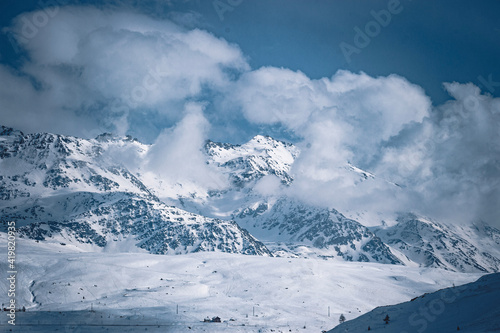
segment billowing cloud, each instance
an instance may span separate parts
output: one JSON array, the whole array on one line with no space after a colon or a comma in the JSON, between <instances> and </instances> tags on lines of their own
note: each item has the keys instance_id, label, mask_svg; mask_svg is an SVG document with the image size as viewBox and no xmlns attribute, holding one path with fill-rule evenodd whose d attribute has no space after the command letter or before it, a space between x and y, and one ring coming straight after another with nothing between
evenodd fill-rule
<instances>
[{"instance_id":1,"label":"billowing cloud","mask_svg":"<svg viewBox=\"0 0 500 333\"><path fill-rule=\"evenodd\" d=\"M110 12L89 7L65 7L60 9L41 26L39 19L46 13L42 11L19 15L10 29L21 47L27 52L29 59L17 73L2 67L0 71L2 82L14 82L15 87L2 87L0 92L5 106L2 112L9 125L15 126L21 123L16 117L20 110L33 113L32 124L39 132L41 124L46 124L44 130L49 130L86 136L98 128L112 130L122 135L130 128L130 113L138 111L151 116L161 115L173 121L180 119L178 112L186 99L196 98L207 89L220 89L231 81L231 72L245 71L248 66L239 48L205 31L196 29L188 30L168 20L158 21L142 15L123 12ZM31 130L23 119L22 129ZM50 118L53 123L44 123L45 118Z\"/></svg>"},{"instance_id":2,"label":"billowing cloud","mask_svg":"<svg viewBox=\"0 0 500 333\"><path fill-rule=\"evenodd\" d=\"M344 159L353 158L363 162L370 159L381 142L397 134L407 124L420 121L427 116L431 106L430 101L421 88L396 75L374 78L363 73L357 74L346 71L338 71L333 77L314 80L299 72L271 67L265 67L260 69L243 74L231 94L232 104L241 107L244 115L249 121L262 124L280 123L293 131L311 145L330 150L326 155L333 156L340 156ZM323 152L316 151L317 154L323 155Z\"/></svg>"},{"instance_id":3,"label":"billowing cloud","mask_svg":"<svg viewBox=\"0 0 500 333\"><path fill-rule=\"evenodd\" d=\"M436 108L431 117L427 118L414 130L394 138L393 143L383 148L381 159L374 164L376 173L407 185L408 190L414 193L415 206L427 211L429 215L445 219L451 222L484 220L496 224L500 223L500 209L498 204L500 200L500 99L481 94L479 88L471 84L448 83L444 86L454 99Z\"/></svg>"}]
</instances>

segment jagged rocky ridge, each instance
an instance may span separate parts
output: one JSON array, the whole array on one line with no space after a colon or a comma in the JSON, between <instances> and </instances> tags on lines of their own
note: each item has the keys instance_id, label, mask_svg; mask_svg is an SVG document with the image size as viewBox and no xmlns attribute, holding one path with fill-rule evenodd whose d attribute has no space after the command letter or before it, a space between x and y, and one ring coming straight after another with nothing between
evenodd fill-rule
<instances>
[{"instance_id":1,"label":"jagged rocky ridge","mask_svg":"<svg viewBox=\"0 0 500 333\"><path fill-rule=\"evenodd\" d=\"M155 254L181 254L205 251L214 251L255 255L270 255L269 250L245 230L241 228L233 221L226 221L209 218L187 212L177 208L166 205L158 201L139 197L129 193L96 194L92 193L80 193L70 198L62 198L55 203L62 205L68 201L78 201L83 200L92 204L86 204L86 211L74 215L68 214L67 218L62 221L47 221L31 223L19 229L20 235L38 240L54 239L63 242L77 242L85 244L94 244L103 248L111 242L115 242L127 237L133 237L135 244L139 247Z\"/></svg>"},{"instance_id":2,"label":"jagged rocky ridge","mask_svg":"<svg viewBox=\"0 0 500 333\"><path fill-rule=\"evenodd\" d=\"M260 239L268 241L277 241L293 251L300 251L300 247L306 246L310 249L315 249L318 254L323 257L339 257L347 261L375 262L395 264L402 263L380 239L367 228L356 221L347 218L334 209L327 209L308 206L287 198L281 198L273 204L265 202L256 205L252 208L245 208L233 216L237 222L259 235ZM276 252L278 253L283 250L278 247Z\"/></svg>"}]
</instances>

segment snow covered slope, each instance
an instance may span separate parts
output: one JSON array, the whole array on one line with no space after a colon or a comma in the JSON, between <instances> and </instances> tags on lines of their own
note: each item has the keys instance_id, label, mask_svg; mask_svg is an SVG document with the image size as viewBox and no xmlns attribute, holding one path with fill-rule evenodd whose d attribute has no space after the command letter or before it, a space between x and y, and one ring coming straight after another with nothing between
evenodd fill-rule
<instances>
[{"instance_id":1,"label":"snow covered slope","mask_svg":"<svg viewBox=\"0 0 500 333\"><path fill-rule=\"evenodd\" d=\"M495 274L485 275L475 282L464 285L443 289L433 293L414 298L410 301L394 305L379 307L368 313L334 328L330 333L343 332L362 332L367 331L369 326L371 332L398 333L404 333L423 332L436 333L457 331L472 332L495 332L500 331L500 305L499 301L500 295L500 272ZM389 321L387 325L383 320L388 315Z\"/></svg>"},{"instance_id":2,"label":"snow covered slope","mask_svg":"<svg viewBox=\"0 0 500 333\"><path fill-rule=\"evenodd\" d=\"M398 303L438 289L475 281L480 275L454 272L434 269L372 263L345 262L341 260L266 257L214 252L201 252L175 256L164 256L145 253L106 253L84 252L70 244L66 246L18 238L16 262L18 268L16 301L19 307L26 306L27 312L17 314L18 332L191 332L319 332L332 328L342 312L349 321L378 306ZM7 302L6 283L0 283L0 302ZM207 317L219 316L222 320L221 324L201 322ZM5 234L0 233L0 249L7 247ZM0 317L0 332L4 331L7 315ZM0 270L7 271L6 262L0 260Z\"/></svg>"},{"instance_id":3,"label":"snow covered slope","mask_svg":"<svg viewBox=\"0 0 500 333\"><path fill-rule=\"evenodd\" d=\"M432 221L428 219L420 218L413 214L406 214L398 217L398 224L384 229L374 228L374 232L387 244L400 252L412 261L426 267L438 267L466 272L471 271L496 272L500 270L500 253L499 249L500 241L500 231L487 225L481 224L469 226L450 226Z\"/></svg>"}]
</instances>

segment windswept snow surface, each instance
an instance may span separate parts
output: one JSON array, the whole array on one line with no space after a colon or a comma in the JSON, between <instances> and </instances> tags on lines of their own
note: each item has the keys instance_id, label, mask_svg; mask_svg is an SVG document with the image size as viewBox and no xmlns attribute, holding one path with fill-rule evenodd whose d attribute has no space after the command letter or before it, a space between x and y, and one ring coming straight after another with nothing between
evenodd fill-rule
<instances>
[{"instance_id":1,"label":"windswept snow surface","mask_svg":"<svg viewBox=\"0 0 500 333\"><path fill-rule=\"evenodd\" d=\"M345 332L360 332L367 331L370 326L370 332L399 333L421 332L436 333L457 331L464 332L500 332L500 272L481 277L478 281L468 284L444 289L430 294L426 294L407 302L395 305L379 307L364 315L338 326L328 333ZM382 320L388 315L390 320L387 324Z\"/></svg>"},{"instance_id":2,"label":"windswept snow surface","mask_svg":"<svg viewBox=\"0 0 500 333\"><path fill-rule=\"evenodd\" d=\"M437 269L373 263L346 262L339 260L331 260L296 258L280 258L209 252L172 256L157 255L146 253L107 253L83 252L77 247L39 242L27 239L17 239L16 261L18 274L16 300L19 307L26 306L27 312L17 312L16 327L8 326L6 314L0 317L0 331L38 332L274 332L319 332L335 327L342 312L349 321L378 306L407 301L416 296L453 285L459 285L476 280L481 275L454 272ZM8 302L6 284L0 286L1 303ZM202 323L208 317L220 316L222 323ZM6 249L7 243L5 234L1 233L0 248ZM7 272L6 262L0 264L1 272Z\"/></svg>"}]
</instances>

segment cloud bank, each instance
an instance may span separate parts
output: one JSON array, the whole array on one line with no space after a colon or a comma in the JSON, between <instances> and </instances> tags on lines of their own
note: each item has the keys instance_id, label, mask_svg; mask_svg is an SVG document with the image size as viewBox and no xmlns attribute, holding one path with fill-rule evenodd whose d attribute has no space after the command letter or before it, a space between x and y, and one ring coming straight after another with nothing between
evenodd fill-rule
<instances>
[{"instance_id":1,"label":"cloud bank","mask_svg":"<svg viewBox=\"0 0 500 333\"><path fill-rule=\"evenodd\" d=\"M243 114L249 121L261 124L270 124L280 123L302 139L299 145L301 152L292 169L295 180L292 186L286 190L287 194L314 204L324 205L344 211L369 210L384 211L405 210L407 199L403 197L399 188L383 179L364 182L359 180L361 176L348 168L347 162L364 167L369 166L378 156L383 145L394 136L408 126L420 123L431 113L431 102L421 88L396 75L374 78L362 73L357 74L340 70L333 77L313 80L302 73L280 68L267 67L243 74L229 95L230 107L241 108Z\"/></svg>"}]
</instances>

